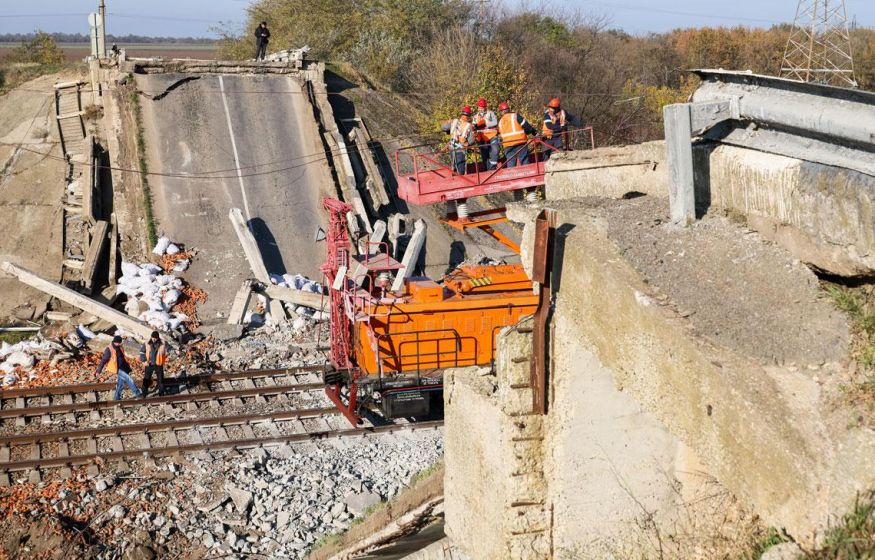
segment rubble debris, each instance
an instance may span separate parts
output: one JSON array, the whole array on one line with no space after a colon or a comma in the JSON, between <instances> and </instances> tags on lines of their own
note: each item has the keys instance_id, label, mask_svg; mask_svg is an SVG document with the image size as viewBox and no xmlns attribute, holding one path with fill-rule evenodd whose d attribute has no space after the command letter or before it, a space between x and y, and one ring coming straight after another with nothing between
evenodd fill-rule
<instances>
[{"instance_id":1,"label":"rubble debris","mask_svg":"<svg viewBox=\"0 0 875 560\"><path fill-rule=\"evenodd\" d=\"M137 265L132 263L122 262L122 275L118 280L115 293L127 295L128 300L125 307L128 314L137 318L157 330L167 332L178 330L187 322L192 329L197 328L196 303L206 299L206 294L202 291L185 284L183 280L170 274L163 274L164 270L159 266L152 264Z\"/></svg>"},{"instance_id":2,"label":"rubble debris","mask_svg":"<svg viewBox=\"0 0 875 560\"><path fill-rule=\"evenodd\" d=\"M22 282L65 302L113 323L143 340L147 339L153 330L151 326L116 310L104 304L95 301L71 289L48 280L26 269L5 260L0 266L3 271L16 277Z\"/></svg>"}]
</instances>

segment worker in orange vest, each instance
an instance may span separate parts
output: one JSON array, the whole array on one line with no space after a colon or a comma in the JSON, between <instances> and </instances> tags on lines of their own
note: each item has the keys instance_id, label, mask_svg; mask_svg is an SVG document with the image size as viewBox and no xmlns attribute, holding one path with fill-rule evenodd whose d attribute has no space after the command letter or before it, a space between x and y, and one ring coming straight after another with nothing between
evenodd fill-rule
<instances>
[{"instance_id":1,"label":"worker in orange vest","mask_svg":"<svg viewBox=\"0 0 875 560\"><path fill-rule=\"evenodd\" d=\"M453 168L456 174L465 174L467 169L467 150L474 144L475 140L474 131L471 120L472 111L470 106L463 106L460 112L460 116L446 123L442 126L442 130L450 134L450 139L449 144Z\"/></svg>"},{"instance_id":2,"label":"worker in orange vest","mask_svg":"<svg viewBox=\"0 0 875 560\"><path fill-rule=\"evenodd\" d=\"M124 385L133 391L137 398L142 398L142 394L137 388L133 380L130 375L131 368L126 359L122 345L122 338L116 335L104 352L101 360L97 369L98 376L103 372L104 368L111 373L116 373L117 377L117 383L114 396L114 400L120 400Z\"/></svg>"},{"instance_id":3,"label":"worker in orange vest","mask_svg":"<svg viewBox=\"0 0 875 560\"><path fill-rule=\"evenodd\" d=\"M161 341L159 331L153 331L149 340L140 347L140 360L145 363L145 371L143 381L142 392L144 396L148 395L152 375L155 374L157 379L157 394L162 397L165 393L164 382L164 366L167 360L167 346Z\"/></svg>"},{"instance_id":4,"label":"worker in orange vest","mask_svg":"<svg viewBox=\"0 0 875 560\"><path fill-rule=\"evenodd\" d=\"M554 98L549 101L545 111L542 132L544 143L554 149L545 148L544 153L544 159L547 160L554 152L561 151L565 151L567 142L568 130L568 126L574 118L562 108L559 98Z\"/></svg>"},{"instance_id":5,"label":"worker in orange vest","mask_svg":"<svg viewBox=\"0 0 875 560\"><path fill-rule=\"evenodd\" d=\"M529 154L526 136L535 134L535 130L520 113L511 111L508 102L501 102L498 106L500 117L498 128L506 159L506 167L510 168L519 165L527 165L529 161Z\"/></svg>"},{"instance_id":6,"label":"worker in orange vest","mask_svg":"<svg viewBox=\"0 0 875 560\"><path fill-rule=\"evenodd\" d=\"M488 109L488 104L485 98L480 97L477 103L477 112L473 118L473 122L476 133L476 139L480 147L481 161L487 170L495 169L498 165L500 148L501 141L498 135L498 120L494 112Z\"/></svg>"}]
</instances>

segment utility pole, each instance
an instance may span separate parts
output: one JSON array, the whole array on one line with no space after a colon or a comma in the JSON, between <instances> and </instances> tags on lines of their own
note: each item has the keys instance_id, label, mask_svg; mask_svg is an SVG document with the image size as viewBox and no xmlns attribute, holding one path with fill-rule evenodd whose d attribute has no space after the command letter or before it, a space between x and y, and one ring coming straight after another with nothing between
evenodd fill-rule
<instances>
[{"instance_id":1,"label":"utility pole","mask_svg":"<svg viewBox=\"0 0 875 560\"><path fill-rule=\"evenodd\" d=\"M781 76L805 82L813 82L846 87L857 87L855 76L845 0L799 0L794 25L787 43L781 67Z\"/></svg>"},{"instance_id":2,"label":"utility pole","mask_svg":"<svg viewBox=\"0 0 875 560\"><path fill-rule=\"evenodd\" d=\"M99 12L101 24L101 34L102 42L104 49L103 56L106 56L105 46L106 44L106 9L105 0L100 0L99 8Z\"/></svg>"}]
</instances>

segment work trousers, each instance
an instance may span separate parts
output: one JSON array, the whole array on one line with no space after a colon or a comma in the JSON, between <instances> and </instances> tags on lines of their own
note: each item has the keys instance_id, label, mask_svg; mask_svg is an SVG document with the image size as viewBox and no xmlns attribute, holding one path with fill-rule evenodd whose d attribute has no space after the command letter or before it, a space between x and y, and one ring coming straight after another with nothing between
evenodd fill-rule
<instances>
[{"instance_id":1,"label":"work trousers","mask_svg":"<svg viewBox=\"0 0 875 560\"><path fill-rule=\"evenodd\" d=\"M520 144L520 145L509 147L505 149L506 167L510 168L519 165L527 165L529 162L529 152L527 144Z\"/></svg>"},{"instance_id":2,"label":"work trousers","mask_svg":"<svg viewBox=\"0 0 875 560\"><path fill-rule=\"evenodd\" d=\"M255 58L257 60L263 60L266 55L267 44L266 42L258 41L257 46Z\"/></svg>"},{"instance_id":3,"label":"work trousers","mask_svg":"<svg viewBox=\"0 0 875 560\"><path fill-rule=\"evenodd\" d=\"M564 151L564 143L563 138L561 134L556 134L550 138L544 138L543 140L546 145L550 146L555 149L544 148L544 160L548 159L555 153L559 152Z\"/></svg>"},{"instance_id":4,"label":"work trousers","mask_svg":"<svg viewBox=\"0 0 875 560\"><path fill-rule=\"evenodd\" d=\"M117 383L114 396L114 400L120 400L124 386L126 386L134 393L137 398L142 398L142 394L135 384L129 373L122 370L117 371Z\"/></svg>"},{"instance_id":5,"label":"work trousers","mask_svg":"<svg viewBox=\"0 0 875 560\"><path fill-rule=\"evenodd\" d=\"M164 381L164 367L156 365L147 365L145 368L142 391L144 395L148 394L151 383L153 372L157 379L157 392L159 396L165 394Z\"/></svg>"},{"instance_id":6,"label":"work trousers","mask_svg":"<svg viewBox=\"0 0 875 560\"><path fill-rule=\"evenodd\" d=\"M453 148L451 152L452 165L454 170L457 174L465 174L467 169L467 153L465 149Z\"/></svg>"},{"instance_id":7,"label":"work trousers","mask_svg":"<svg viewBox=\"0 0 875 560\"><path fill-rule=\"evenodd\" d=\"M495 169L498 165L500 148L500 140L498 136L494 137L486 143L480 145L480 153L483 164L487 170Z\"/></svg>"}]
</instances>

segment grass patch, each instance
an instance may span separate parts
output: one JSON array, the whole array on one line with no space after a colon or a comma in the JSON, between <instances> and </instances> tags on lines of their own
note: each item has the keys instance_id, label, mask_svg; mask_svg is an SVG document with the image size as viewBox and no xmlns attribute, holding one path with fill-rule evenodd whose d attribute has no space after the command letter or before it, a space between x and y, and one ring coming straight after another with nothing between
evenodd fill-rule
<instances>
[{"instance_id":1,"label":"grass patch","mask_svg":"<svg viewBox=\"0 0 875 560\"><path fill-rule=\"evenodd\" d=\"M807 551L801 558L805 560L850 560L875 558L875 489L857 497L853 510L842 517L840 523L829 529L821 547L814 551Z\"/></svg>"},{"instance_id":2,"label":"grass patch","mask_svg":"<svg viewBox=\"0 0 875 560\"><path fill-rule=\"evenodd\" d=\"M36 332L16 332L0 332L0 342L5 342L11 345L17 344L17 343L28 339L36 335Z\"/></svg>"},{"instance_id":3,"label":"grass patch","mask_svg":"<svg viewBox=\"0 0 875 560\"><path fill-rule=\"evenodd\" d=\"M135 91L130 91L130 99L133 109L136 127L136 134L138 158L138 164L143 192L143 197L144 213L146 222L147 234L150 243L153 247L157 242L157 223L154 215L153 198L148 177L148 165L146 157L146 148L145 133L143 124L142 109L139 97L139 93Z\"/></svg>"},{"instance_id":4,"label":"grass patch","mask_svg":"<svg viewBox=\"0 0 875 560\"><path fill-rule=\"evenodd\" d=\"M60 73L65 71L82 70L83 65L78 63L46 64L30 63L1 62L0 65L0 95L3 95L29 81L48 74Z\"/></svg>"},{"instance_id":5,"label":"grass patch","mask_svg":"<svg viewBox=\"0 0 875 560\"><path fill-rule=\"evenodd\" d=\"M860 398L875 399L875 286L863 286L851 288L837 285L825 285L824 290L838 308L849 316L851 324L851 347L853 357L857 364L857 378L853 384L843 388L846 396L853 400L859 400Z\"/></svg>"}]
</instances>

